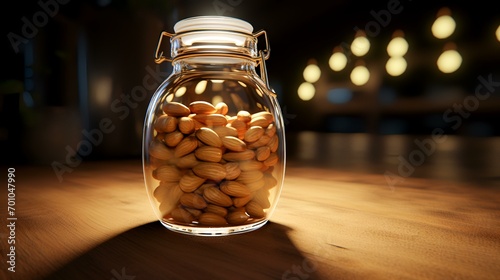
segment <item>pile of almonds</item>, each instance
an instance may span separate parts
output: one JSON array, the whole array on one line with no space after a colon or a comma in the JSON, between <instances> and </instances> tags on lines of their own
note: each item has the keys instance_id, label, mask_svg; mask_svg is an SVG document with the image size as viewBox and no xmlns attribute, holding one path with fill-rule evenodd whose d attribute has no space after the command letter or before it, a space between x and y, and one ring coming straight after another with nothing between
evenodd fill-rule
<instances>
[{"instance_id":1,"label":"pile of almonds","mask_svg":"<svg viewBox=\"0 0 500 280\"><path fill-rule=\"evenodd\" d=\"M234 116L228 116L228 105L222 102L215 106L205 101L194 101L187 106L176 102L165 102L162 106L163 113L153 122L156 135L149 147L149 159L153 177L160 182L153 194L160 204L159 208L164 218L182 224L213 226L240 225L266 217L265 209L271 207L269 199L270 190L278 184L272 173L273 167L279 160L277 153L279 142L273 115L265 110L252 114L242 110Z\"/></svg>"}]
</instances>

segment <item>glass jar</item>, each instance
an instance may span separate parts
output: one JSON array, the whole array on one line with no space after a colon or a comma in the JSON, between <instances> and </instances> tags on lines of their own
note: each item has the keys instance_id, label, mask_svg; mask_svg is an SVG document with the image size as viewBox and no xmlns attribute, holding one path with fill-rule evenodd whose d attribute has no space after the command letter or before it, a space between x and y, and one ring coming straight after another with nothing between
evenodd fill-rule
<instances>
[{"instance_id":1,"label":"glass jar","mask_svg":"<svg viewBox=\"0 0 500 280\"><path fill-rule=\"evenodd\" d=\"M253 33L253 27L243 20L219 16L202 16L182 20L174 25L175 35L162 31L156 52L156 63L171 61L173 68L172 73L158 88L150 101L145 120L143 138L143 169L147 192L154 211L163 225L173 231L195 235L225 235L246 232L260 228L268 221L276 206L283 185L285 166L285 138L282 114L274 92L269 87L264 61L269 57L269 45L265 31ZM163 37L170 37L171 58L165 57L160 50ZM262 35L265 40L265 50L258 50L257 41ZM256 71L256 67L260 67L260 77Z\"/></svg>"}]
</instances>

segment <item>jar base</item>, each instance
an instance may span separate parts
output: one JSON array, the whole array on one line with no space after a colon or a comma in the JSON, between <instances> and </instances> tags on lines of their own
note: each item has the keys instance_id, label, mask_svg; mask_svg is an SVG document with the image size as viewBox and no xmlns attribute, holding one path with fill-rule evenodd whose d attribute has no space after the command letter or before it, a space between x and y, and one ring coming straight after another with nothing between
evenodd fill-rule
<instances>
[{"instance_id":1,"label":"jar base","mask_svg":"<svg viewBox=\"0 0 500 280\"><path fill-rule=\"evenodd\" d=\"M266 224L269 221L266 219L253 224L248 224L236 226L218 227L201 227L185 226L168 223L162 220L161 222L163 226L170 230L175 232L189 235L206 236L225 236L245 233L256 230L260 228Z\"/></svg>"}]
</instances>

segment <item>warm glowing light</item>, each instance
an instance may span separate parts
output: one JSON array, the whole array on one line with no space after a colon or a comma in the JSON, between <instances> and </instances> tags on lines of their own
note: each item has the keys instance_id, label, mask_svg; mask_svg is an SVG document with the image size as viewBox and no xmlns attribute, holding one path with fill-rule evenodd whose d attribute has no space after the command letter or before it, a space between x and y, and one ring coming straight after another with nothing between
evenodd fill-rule
<instances>
[{"instance_id":1,"label":"warm glowing light","mask_svg":"<svg viewBox=\"0 0 500 280\"><path fill-rule=\"evenodd\" d=\"M455 50L445 50L439 57L437 61L437 65L439 70L444 73L451 73L456 71L461 66L462 62L462 58L460 54Z\"/></svg>"},{"instance_id":2,"label":"warm glowing light","mask_svg":"<svg viewBox=\"0 0 500 280\"><path fill-rule=\"evenodd\" d=\"M407 67L407 63L405 59L404 58L399 56L399 57L390 57L386 64L386 70L389 75L394 76L399 76L404 73Z\"/></svg>"},{"instance_id":3,"label":"warm glowing light","mask_svg":"<svg viewBox=\"0 0 500 280\"><path fill-rule=\"evenodd\" d=\"M225 80L221 79L213 79L211 80L212 86L212 91L221 91L223 88L223 84Z\"/></svg>"},{"instance_id":4,"label":"warm glowing light","mask_svg":"<svg viewBox=\"0 0 500 280\"><path fill-rule=\"evenodd\" d=\"M102 76L95 79L91 84L91 90L95 93L94 96L93 100L97 105L101 106L105 106L109 104L112 96L113 88L113 81L111 77L106 76Z\"/></svg>"},{"instance_id":5,"label":"warm glowing light","mask_svg":"<svg viewBox=\"0 0 500 280\"><path fill-rule=\"evenodd\" d=\"M183 96L186 92L186 87L181 87L177 89L175 93L175 97L179 97Z\"/></svg>"},{"instance_id":6,"label":"warm glowing light","mask_svg":"<svg viewBox=\"0 0 500 280\"><path fill-rule=\"evenodd\" d=\"M359 57L363 56L369 51L370 47L370 43L368 39L364 36L359 36L354 39L351 45L351 52L355 55Z\"/></svg>"},{"instance_id":7,"label":"warm glowing light","mask_svg":"<svg viewBox=\"0 0 500 280\"><path fill-rule=\"evenodd\" d=\"M261 97L263 97L263 94L261 90L257 88L255 89L257 94Z\"/></svg>"},{"instance_id":8,"label":"warm glowing light","mask_svg":"<svg viewBox=\"0 0 500 280\"><path fill-rule=\"evenodd\" d=\"M198 94L202 94L205 90L207 85L207 81L205 80L201 80L203 81L198 82L195 88L195 93Z\"/></svg>"},{"instance_id":9,"label":"warm glowing light","mask_svg":"<svg viewBox=\"0 0 500 280\"><path fill-rule=\"evenodd\" d=\"M174 94L168 94L165 100L167 101L165 102L172 102L172 101L174 98Z\"/></svg>"},{"instance_id":10,"label":"warm glowing light","mask_svg":"<svg viewBox=\"0 0 500 280\"><path fill-rule=\"evenodd\" d=\"M301 100L306 101L310 100L314 97L315 93L315 87L311 83L305 82L299 86L297 93L298 91L298 95Z\"/></svg>"},{"instance_id":11,"label":"warm glowing light","mask_svg":"<svg viewBox=\"0 0 500 280\"><path fill-rule=\"evenodd\" d=\"M499 42L500 40L500 25L499 25L496 30L496 37Z\"/></svg>"},{"instance_id":12,"label":"warm glowing light","mask_svg":"<svg viewBox=\"0 0 500 280\"><path fill-rule=\"evenodd\" d=\"M212 100L212 104L217 104L224 101L222 97L223 96L218 95L214 95L216 96L213 96Z\"/></svg>"},{"instance_id":13,"label":"warm glowing light","mask_svg":"<svg viewBox=\"0 0 500 280\"><path fill-rule=\"evenodd\" d=\"M334 71L340 71L344 69L346 67L347 63L347 59L346 55L342 52L336 52L332 54L329 60L329 64L330 68Z\"/></svg>"},{"instance_id":14,"label":"warm glowing light","mask_svg":"<svg viewBox=\"0 0 500 280\"><path fill-rule=\"evenodd\" d=\"M321 75L321 71L319 67L315 64L311 64L307 65L303 72L303 76L306 82L313 83L319 80L319 79Z\"/></svg>"},{"instance_id":15,"label":"warm glowing light","mask_svg":"<svg viewBox=\"0 0 500 280\"><path fill-rule=\"evenodd\" d=\"M387 53L391 56L399 56L397 57L403 56L407 53L409 46L407 41L402 37L394 37L389 43L387 47Z\"/></svg>"},{"instance_id":16,"label":"warm glowing light","mask_svg":"<svg viewBox=\"0 0 500 280\"><path fill-rule=\"evenodd\" d=\"M361 66L356 66L352 71L350 75L350 78L353 84L358 85L356 86L361 86L367 83L370 77L370 74L368 69L364 66L360 65Z\"/></svg>"},{"instance_id":17,"label":"warm glowing light","mask_svg":"<svg viewBox=\"0 0 500 280\"><path fill-rule=\"evenodd\" d=\"M452 35L455 30L456 26L455 20L450 16L448 15L442 15L437 18L434 22L431 29L432 33L436 38L440 39L444 39Z\"/></svg>"}]
</instances>

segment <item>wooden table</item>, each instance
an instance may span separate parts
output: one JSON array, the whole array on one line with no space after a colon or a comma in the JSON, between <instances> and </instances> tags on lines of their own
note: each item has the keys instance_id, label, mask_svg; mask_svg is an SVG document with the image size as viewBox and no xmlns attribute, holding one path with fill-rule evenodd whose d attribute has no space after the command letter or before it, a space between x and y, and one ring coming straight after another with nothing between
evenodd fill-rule
<instances>
[{"instance_id":1,"label":"wooden table","mask_svg":"<svg viewBox=\"0 0 500 280\"><path fill-rule=\"evenodd\" d=\"M15 210L16 272L8 271L6 261L2 262L1 279L203 279L498 279L500 271L500 190L498 179L486 184L482 181L408 177L397 185L389 186L383 174L359 169L344 170L322 164L312 165L301 159L291 142L291 153L284 188L276 211L268 224L257 231L228 237L195 237L171 232L163 227L154 216L144 188L140 160L100 161L85 161L72 172L65 175L62 183L58 181L49 165L16 167L16 205ZM4 228L1 232L2 258L7 259L9 232ZM1 196L5 206L7 202L7 189L2 187ZM2 220L8 225L6 212L2 210ZM2 167L4 175L8 167Z\"/></svg>"}]
</instances>

